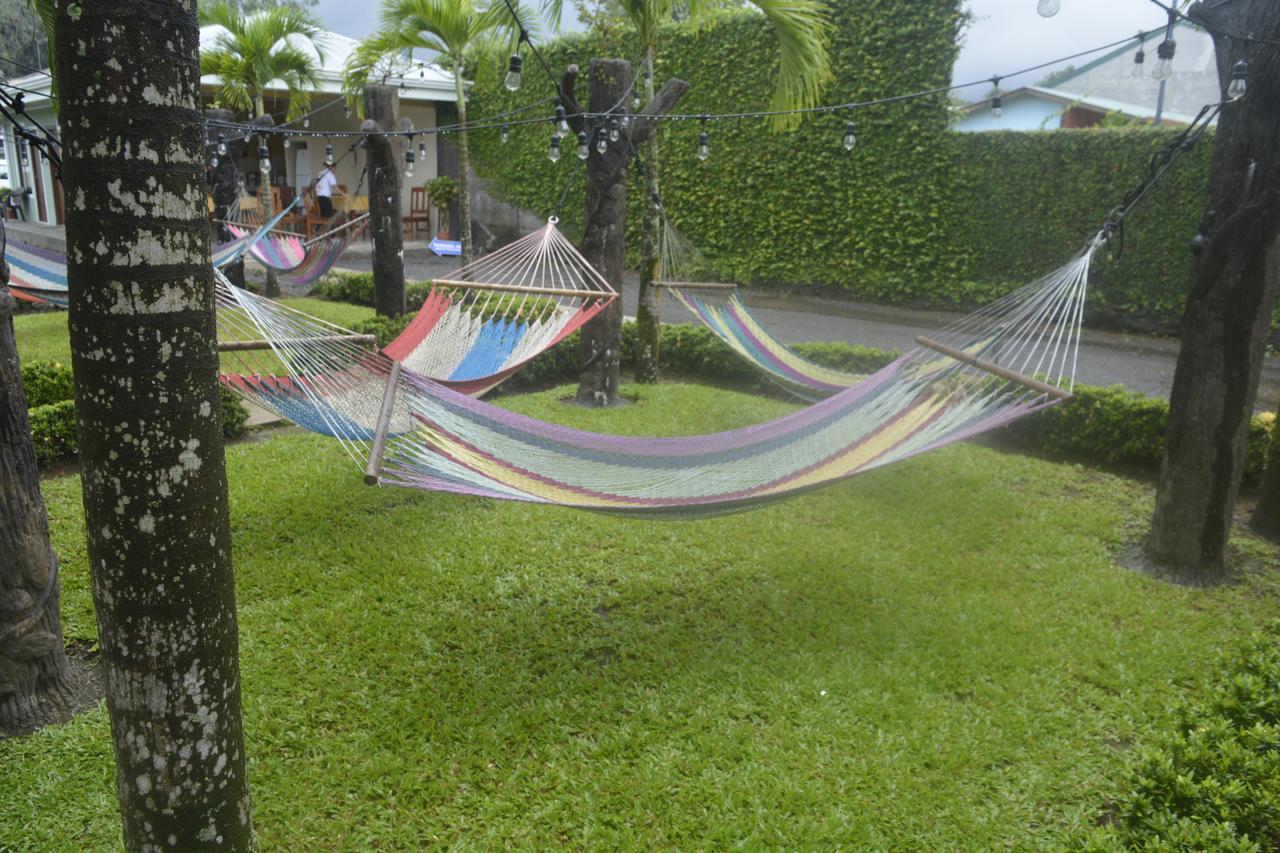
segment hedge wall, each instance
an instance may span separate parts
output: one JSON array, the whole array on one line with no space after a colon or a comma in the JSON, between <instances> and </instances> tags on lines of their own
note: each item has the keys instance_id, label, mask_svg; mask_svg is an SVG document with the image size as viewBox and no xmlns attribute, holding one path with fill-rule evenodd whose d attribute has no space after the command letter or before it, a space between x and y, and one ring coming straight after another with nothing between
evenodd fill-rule
<instances>
[{"instance_id":1,"label":"hedge wall","mask_svg":"<svg viewBox=\"0 0 1280 853\"><path fill-rule=\"evenodd\" d=\"M672 220L730 277L751 284L812 286L863 300L943 307L979 304L1052 269L1071 255L1129 190L1153 152L1169 140L1173 130L1127 129L1031 133L960 134L949 130L947 101L941 96L857 111L858 145L850 154L840 146L846 115L809 116L797 130L773 133L763 121L713 123L708 126L712 155L705 163L695 158L697 121L663 125L661 171L664 200ZM846 102L947 84L963 17L957 0L868 0L832 6L837 32L831 47L837 79L825 89L824 103ZM1176 324L1188 269L1187 247L1203 203L1209 141L1169 173L1162 187L1131 220L1119 260L1099 262L1091 318L1134 328L1170 329ZM662 30L656 85L677 76L692 83L679 112L747 110L767 107L777 63L775 42L761 16L738 11L698 30L675 24ZM546 156L551 127L540 124L514 128L505 146L495 131L477 131L470 137L475 168L499 192L522 207L549 215L567 182L575 182L561 215L570 236L576 236L582 219L581 166L567 140L561 162L552 165ZM531 64L524 89L512 96L501 87L499 62L489 59L476 68L469 113L487 116L529 103L535 93L550 88L538 68ZM637 56L633 38L625 34L602 46L592 35L574 35L547 45L545 53L553 69L576 63L585 68L592 55ZM640 193L633 173L628 245L637 252Z\"/></svg>"}]
</instances>

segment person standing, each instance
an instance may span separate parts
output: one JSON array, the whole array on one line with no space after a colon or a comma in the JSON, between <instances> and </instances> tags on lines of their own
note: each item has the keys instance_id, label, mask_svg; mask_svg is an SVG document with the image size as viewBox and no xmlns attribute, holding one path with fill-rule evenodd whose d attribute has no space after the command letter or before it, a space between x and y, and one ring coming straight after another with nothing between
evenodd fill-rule
<instances>
[{"instance_id":1,"label":"person standing","mask_svg":"<svg viewBox=\"0 0 1280 853\"><path fill-rule=\"evenodd\" d=\"M340 196L346 196L345 192L337 183L337 179L331 166L325 165L317 176L314 189L320 212L326 218L333 217L334 209L332 197L335 193Z\"/></svg>"}]
</instances>

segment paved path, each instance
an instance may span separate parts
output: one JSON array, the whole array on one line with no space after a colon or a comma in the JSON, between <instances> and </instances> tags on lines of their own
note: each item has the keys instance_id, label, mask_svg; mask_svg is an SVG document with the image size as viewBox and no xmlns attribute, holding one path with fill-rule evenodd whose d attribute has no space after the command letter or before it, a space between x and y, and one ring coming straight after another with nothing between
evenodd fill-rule
<instances>
[{"instance_id":1,"label":"paved path","mask_svg":"<svg viewBox=\"0 0 1280 853\"><path fill-rule=\"evenodd\" d=\"M808 341L840 341L885 349L904 350L914 345L914 335L941 327L957 316L946 312L918 311L896 307L806 298L789 298L748 291L747 302L759 320L785 343ZM1096 385L1118 384L1149 395L1168 398L1173 379L1178 345L1175 339L1087 330L1081 346L1077 379L1084 383ZM457 267L456 259L434 258L420 243L406 246L406 277L410 280L423 280L444 275ZM1257 406L1258 411L1274 410L1280 398L1280 359L1268 358L1264 367ZM342 259L342 268L367 271L371 268L370 245L354 245ZM686 309L668 297L660 305L660 318L665 322L681 323L692 320ZM628 274L622 295L624 313L630 317L636 313L638 283L634 274Z\"/></svg>"}]
</instances>

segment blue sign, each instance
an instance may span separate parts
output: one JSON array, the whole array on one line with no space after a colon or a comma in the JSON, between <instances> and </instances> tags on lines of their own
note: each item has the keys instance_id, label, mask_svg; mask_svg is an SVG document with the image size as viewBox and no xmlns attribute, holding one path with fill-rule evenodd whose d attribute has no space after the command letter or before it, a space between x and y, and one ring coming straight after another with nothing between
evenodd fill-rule
<instances>
[{"instance_id":1,"label":"blue sign","mask_svg":"<svg viewBox=\"0 0 1280 853\"><path fill-rule=\"evenodd\" d=\"M462 246L461 241L445 240L435 238L430 242L429 247L437 256L460 256L462 252Z\"/></svg>"}]
</instances>

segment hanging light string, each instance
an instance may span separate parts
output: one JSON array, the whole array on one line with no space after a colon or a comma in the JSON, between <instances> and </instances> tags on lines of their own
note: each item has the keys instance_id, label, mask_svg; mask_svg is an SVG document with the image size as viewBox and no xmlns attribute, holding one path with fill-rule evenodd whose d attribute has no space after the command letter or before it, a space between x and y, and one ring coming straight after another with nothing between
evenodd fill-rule
<instances>
[{"instance_id":1,"label":"hanging light string","mask_svg":"<svg viewBox=\"0 0 1280 853\"><path fill-rule=\"evenodd\" d=\"M37 148L51 164L55 178L61 179L62 164L59 139L26 112L22 94L12 95L0 89L0 117L9 122L14 128L16 136ZM35 130L28 128L17 118L22 115L35 126Z\"/></svg>"}]
</instances>

